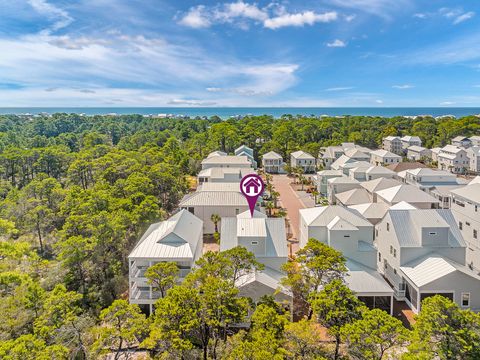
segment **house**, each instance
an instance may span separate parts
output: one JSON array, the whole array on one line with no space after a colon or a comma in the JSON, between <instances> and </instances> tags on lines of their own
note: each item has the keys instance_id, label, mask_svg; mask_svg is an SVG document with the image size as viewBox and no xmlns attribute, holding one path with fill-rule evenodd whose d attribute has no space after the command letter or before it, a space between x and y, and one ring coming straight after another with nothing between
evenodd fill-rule
<instances>
[{"instance_id":1,"label":"house","mask_svg":"<svg viewBox=\"0 0 480 360\"><path fill-rule=\"evenodd\" d=\"M405 302L417 314L421 309L421 301L427 297L439 294L451 299L462 308L475 310L480 308L480 276L465 265L466 244L459 230L455 220L450 210L436 209L418 209L396 210L390 209L385 216L376 226L376 237L375 242L378 250L377 267L379 272L384 275L393 288L396 300Z\"/></svg>"},{"instance_id":2,"label":"house","mask_svg":"<svg viewBox=\"0 0 480 360\"><path fill-rule=\"evenodd\" d=\"M183 279L202 255L203 240L202 221L192 214L185 210L181 210L167 220L153 224L146 231L130 253L128 257L129 269L129 301L133 304L137 304L148 313L152 313L155 301L161 297L160 293L154 289L147 282L145 275L147 269L157 263L162 262L174 262L178 265L179 271L179 278Z\"/></svg>"},{"instance_id":3,"label":"house","mask_svg":"<svg viewBox=\"0 0 480 360\"><path fill-rule=\"evenodd\" d=\"M281 155L273 151L270 151L262 156L262 165L265 172L270 173L285 173L284 166L285 168L285 164Z\"/></svg>"},{"instance_id":4,"label":"house","mask_svg":"<svg viewBox=\"0 0 480 360\"><path fill-rule=\"evenodd\" d=\"M340 168L345 176L349 176L350 174L350 170L353 169L358 169L357 176L361 171L362 167L365 171L372 166L371 164L363 161L355 161L353 162L348 162L339 167Z\"/></svg>"},{"instance_id":5,"label":"house","mask_svg":"<svg viewBox=\"0 0 480 360\"><path fill-rule=\"evenodd\" d=\"M241 146L236 149L235 148L234 154L237 156L246 156L250 162L252 167L255 169L257 168L257 162L254 157L254 154L253 149L245 145L241 145Z\"/></svg>"},{"instance_id":6,"label":"house","mask_svg":"<svg viewBox=\"0 0 480 360\"><path fill-rule=\"evenodd\" d=\"M366 203L348 206L348 208L352 210L357 212L372 224L375 225L383 218L388 210L389 210L390 206L384 203L375 203L369 202Z\"/></svg>"},{"instance_id":7,"label":"house","mask_svg":"<svg viewBox=\"0 0 480 360\"><path fill-rule=\"evenodd\" d=\"M397 136L388 136L382 139L383 147L382 145L383 150L396 154L402 154L403 152L403 144L401 138Z\"/></svg>"},{"instance_id":8,"label":"house","mask_svg":"<svg viewBox=\"0 0 480 360\"><path fill-rule=\"evenodd\" d=\"M246 212L235 217L224 217L221 221L221 227L220 250L224 251L238 246L242 246L255 255L257 261L265 265L265 269L261 271L245 273L236 284L239 290L241 296L247 296L258 302L263 295L274 295L277 301L292 302L292 293L281 285L281 278L285 276L281 269L282 265L286 263L288 259L288 251L285 222L284 218L267 218L259 212L255 212L254 217L250 217L250 213Z\"/></svg>"},{"instance_id":9,"label":"house","mask_svg":"<svg viewBox=\"0 0 480 360\"><path fill-rule=\"evenodd\" d=\"M180 201L179 208L187 210L199 218L203 221L203 234L213 234L215 231L215 226L210 217L215 214L221 217L230 217L235 216L249 209L247 199L240 192L239 188L235 191L198 191L187 195Z\"/></svg>"},{"instance_id":10,"label":"house","mask_svg":"<svg viewBox=\"0 0 480 360\"><path fill-rule=\"evenodd\" d=\"M355 179L361 182L362 181L366 181L367 179L367 171L371 169L373 166L369 163L361 162L363 163L352 163L356 165L352 165L355 167L348 168L348 175L351 179Z\"/></svg>"},{"instance_id":11,"label":"house","mask_svg":"<svg viewBox=\"0 0 480 360\"><path fill-rule=\"evenodd\" d=\"M451 191L452 200L451 209L461 233L467 244L467 265L468 265L480 271L480 182L473 181L466 186L452 190Z\"/></svg>"},{"instance_id":12,"label":"house","mask_svg":"<svg viewBox=\"0 0 480 360\"><path fill-rule=\"evenodd\" d=\"M480 173L480 146L472 146L466 150L468 159L469 159L469 170L472 172L476 173Z\"/></svg>"},{"instance_id":13,"label":"house","mask_svg":"<svg viewBox=\"0 0 480 360\"><path fill-rule=\"evenodd\" d=\"M208 154L207 158L213 157L216 156L227 156L227 153L219 150L215 151L214 151Z\"/></svg>"},{"instance_id":14,"label":"house","mask_svg":"<svg viewBox=\"0 0 480 360\"><path fill-rule=\"evenodd\" d=\"M377 202L383 202L390 205L394 205L403 201L411 204L419 209L427 209L438 208L439 204L439 201L430 195L414 186L410 185L403 184L397 186L381 190L376 191Z\"/></svg>"},{"instance_id":15,"label":"house","mask_svg":"<svg viewBox=\"0 0 480 360\"><path fill-rule=\"evenodd\" d=\"M418 162L399 162L401 163L394 164L387 166L388 169L393 171L397 173L410 169L423 168L427 168L428 166L422 163Z\"/></svg>"},{"instance_id":16,"label":"house","mask_svg":"<svg viewBox=\"0 0 480 360\"><path fill-rule=\"evenodd\" d=\"M350 148L346 150L345 150L344 154L348 157L357 161L360 161L369 162L370 158L370 154L367 154L361 151L360 149L356 148Z\"/></svg>"},{"instance_id":17,"label":"house","mask_svg":"<svg viewBox=\"0 0 480 360\"><path fill-rule=\"evenodd\" d=\"M409 146L406 150L407 154L407 159L413 161L417 161L425 159L431 159L432 155L431 154L431 150L428 149L420 146L415 145L411 145L413 146Z\"/></svg>"},{"instance_id":18,"label":"house","mask_svg":"<svg viewBox=\"0 0 480 360\"><path fill-rule=\"evenodd\" d=\"M224 182L240 183L241 179L245 176L249 174L256 174L255 170L249 167L247 168L225 167L211 167L205 170L201 170L197 176L198 182L200 184L211 182L215 182L226 183Z\"/></svg>"},{"instance_id":19,"label":"house","mask_svg":"<svg viewBox=\"0 0 480 360\"><path fill-rule=\"evenodd\" d=\"M356 188L358 189L354 189L341 193L335 194L336 204L346 206L361 204L371 202L372 200L369 194L365 189L361 188Z\"/></svg>"},{"instance_id":20,"label":"house","mask_svg":"<svg viewBox=\"0 0 480 360\"><path fill-rule=\"evenodd\" d=\"M438 162L438 156L441 150L441 148L437 147L430 149L431 150L432 162Z\"/></svg>"},{"instance_id":21,"label":"house","mask_svg":"<svg viewBox=\"0 0 480 360\"><path fill-rule=\"evenodd\" d=\"M480 136L476 136L478 135L474 136L473 136L469 138L470 142L471 142L472 146L480 146Z\"/></svg>"},{"instance_id":22,"label":"house","mask_svg":"<svg viewBox=\"0 0 480 360\"><path fill-rule=\"evenodd\" d=\"M471 146L472 145L472 141L468 138L463 136L458 136L454 138L453 138L451 142L452 146L467 148Z\"/></svg>"},{"instance_id":23,"label":"house","mask_svg":"<svg viewBox=\"0 0 480 360\"><path fill-rule=\"evenodd\" d=\"M370 197L370 202L377 202L377 196L376 191L387 189L400 185L402 184L398 181L394 179L388 178L378 178L373 180L372 180L361 183L360 186L367 191Z\"/></svg>"},{"instance_id":24,"label":"house","mask_svg":"<svg viewBox=\"0 0 480 360\"><path fill-rule=\"evenodd\" d=\"M315 159L312 155L306 152L302 151L298 151L291 153L291 165L292 169L297 167L302 168L304 173L312 173L314 172L316 168L316 164Z\"/></svg>"},{"instance_id":25,"label":"house","mask_svg":"<svg viewBox=\"0 0 480 360\"><path fill-rule=\"evenodd\" d=\"M304 247L311 237L342 252L346 259L347 275L345 279L347 284L365 304L371 308L380 308L391 314L393 291L382 277L376 271L377 250L374 245L374 226L356 212L341 206L327 206L300 210L300 248Z\"/></svg>"},{"instance_id":26,"label":"house","mask_svg":"<svg viewBox=\"0 0 480 360\"><path fill-rule=\"evenodd\" d=\"M451 172L456 174L460 173L464 173L469 167L469 159L467 153L465 149L452 145L447 145L441 149L438 155L438 168L442 170L447 170Z\"/></svg>"},{"instance_id":27,"label":"house","mask_svg":"<svg viewBox=\"0 0 480 360\"><path fill-rule=\"evenodd\" d=\"M334 178L337 177L342 177L344 173L340 170L324 170L317 172L316 182L317 188L317 190L321 196L325 196L327 195L327 191L328 179Z\"/></svg>"},{"instance_id":28,"label":"house","mask_svg":"<svg viewBox=\"0 0 480 360\"><path fill-rule=\"evenodd\" d=\"M342 170L346 163L357 163L359 162L343 154L335 161L331 164L330 168L334 170Z\"/></svg>"},{"instance_id":29,"label":"house","mask_svg":"<svg viewBox=\"0 0 480 360\"><path fill-rule=\"evenodd\" d=\"M202 170L203 170L215 167L226 168L251 168L251 164L252 165L247 156L242 156L220 155L217 155L208 157L201 162Z\"/></svg>"},{"instance_id":30,"label":"house","mask_svg":"<svg viewBox=\"0 0 480 360\"><path fill-rule=\"evenodd\" d=\"M377 166L381 165L385 166L401 162L402 161L402 157L392 152L385 150L375 150L377 151L372 151L370 155L370 162L375 165Z\"/></svg>"},{"instance_id":31,"label":"house","mask_svg":"<svg viewBox=\"0 0 480 360\"><path fill-rule=\"evenodd\" d=\"M399 177L403 177L404 182L408 184L414 185L423 190L427 190L433 187L437 186L458 185L459 181L455 175L447 171L431 169L432 168L420 168L416 169L412 169L406 170L403 174L399 173Z\"/></svg>"},{"instance_id":32,"label":"house","mask_svg":"<svg viewBox=\"0 0 480 360\"><path fill-rule=\"evenodd\" d=\"M327 180L327 194L328 200L330 204L334 204L336 199L335 195L342 192L348 191L353 189L360 188L360 182L354 179L351 179L347 177L341 176L343 177L337 177L331 178Z\"/></svg>"},{"instance_id":33,"label":"house","mask_svg":"<svg viewBox=\"0 0 480 360\"><path fill-rule=\"evenodd\" d=\"M403 152L405 153L409 147L414 146L416 146L421 147L422 143L421 139L417 136L413 136L407 135L401 138Z\"/></svg>"},{"instance_id":34,"label":"house","mask_svg":"<svg viewBox=\"0 0 480 360\"><path fill-rule=\"evenodd\" d=\"M330 169L331 164L337 160L341 155L346 155L358 161L369 161L369 155L371 151L370 149L350 143L343 143L339 146L332 146L326 147L321 149L320 153L319 164L323 166L326 170Z\"/></svg>"},{"instance_id":35,"label":"house","mask_svg":"<svg viewBox=\"0 0 480 360\"><path fill-rule=\"evenodd\" d=\"M392 178L395 176L395 172L383 166L372 166L368 169L367 169L365 173L366 181L369 181L381 178Z\"/></svg>"},{"instance_id":36,"label":"house","mask_svg":"<svg viewBox=\"0 0 480 360\"><path fill-rule=\"evenodd\" d=\"M341 146L330 146L323 149L323 153L320 158L321 165L326 169L329 170L331 167L332 163L334 163L340 156L344 155L344 148Z\"/></svg>"}]
</instances>

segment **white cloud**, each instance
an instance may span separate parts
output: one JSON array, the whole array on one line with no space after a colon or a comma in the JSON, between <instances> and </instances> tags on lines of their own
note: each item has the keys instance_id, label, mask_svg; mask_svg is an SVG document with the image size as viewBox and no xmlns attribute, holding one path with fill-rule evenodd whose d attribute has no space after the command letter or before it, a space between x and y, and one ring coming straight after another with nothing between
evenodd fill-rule
<instances>
[{"instance_id":1,"label":"white cloud","mask_svg":"<svg viewBox=\"0 0 480 360\"><path fill-rule=\"evenodd\" d=\"M342 91L354 89L353 87L331 87L333 88L328 88L324 90L327 91L332 92L337 91Z\"/></svg>"},{"instance_id":2,"label":"white cloud","mask_svg":"<svg viewBox=\"0 0 480 360\"><path fill-rule=\"evenodd\" d=\"M302 13L289 14L285 14L272 18L265 20L264 25L266 28L273 29L277 29L283 27L290 26L301 27L307 25L312 25L318 22L327 23L336 20L338 16L336 12L328 12L319 14L312 11L306 11Z\"/></svg>"},{"instance_id":3,"label":"white cloud","mask_svg":"<svg viewBox=\"0 0 480 360\"><path fill-rule=\"evenodd\" d=\"M397 89L401 89L401 90L414 88L414 85L406 84L402 84L404 85L393 85L392 88Z\"/></svg>"},{"instance_id":4,"label":"white cloud","mask_svg":"<svg viewBox=\"0 0 480 360\"><path fill-rule=\"evenodd\" d=\"M377 103L378 104L383 104L383 100L378 99L374 101Z\"/></svg>"},{"instance_id":5,"label":"white cloud","mask_svg":"<svg viewBox=\"0 0 480 360\"><path fill-rule=\"evenodd\" d=\"M453 105L456 103L452 101L443 101L445 102L441 102L440 105L444 106Z\"/></svg>"},{"instance_id":6,"label":"white cloud","mask_svg":"<svg viewBox=\"0 0 480 360\"><path fill-rule=\"evenodd\" d=\"M347 45L344 41L337 39L333 40L335 41L326 44L327 47L346 47Z\"/></svg>"},{"instance_id":7,"label":"white cloud","mask_svg":"<svg viewBox=\"0 0 480 360\"><path fill-rule=\"evenodd\" d=\"M222 24L227 23L236 25L243 29L248 29L248 20L258 24L262 24L265 28L272 29L276 29L289 26L300 27L317 23L326 23L337 20L338 14L333 11L322 13L317 13L310 10L294 13L289 13L284 6L273 2L262 8L258 7L255 3L247 3L241 0L231 3L219 4L215 6L209 7L202 5L190 8L187 13L181 17L178 23L185 26L195 28L206 28L216 24ZM355 14L344 18L348 21L354 20Z\"/></svg>"},{"instance_id":8,"label":"white cloud","mask_svg":"<svg viewBox=\"0 0 480 360\"><path fill-rule=\"evenodd\" d=\"M453 24L458 24L474 17L475 13L471 11L466 13L465 13L457 17L453 22Z\"/></svg>"},{"instance_id":9,"label":"white cloud","mask_svg":"<svg viewBox=\"0 0 480 360\"><path fill-rule=\"evenodd\" d=\"M330 3L337 6L346 8L351 9L355 9L362 12L372 14L383 18L388 20L392 20L392 14L396 14L400 11L406 11L411 8L412 8L414 4L413 0L326 0Z\"/></svg>"},{"instance_id":10,"label":"white cloud","mask_svg":"<svg viewBox=\"0 0 480 360\"><path fill-rule=\"evenodd\" d=\"M64 10L59 8L54 5L49 3L45 0L28 0L28 2L32 7L36 11L40 14L44 15L50 20L55 21L51 28L45 31L45 33L49 33L66 27L73 22L73 18Z\"/></svg>"},{"instance_id":11,"label":"white cloud","mask_svg":"<svg viewBox=\"0 0 480 360\"><path fill-rule=\"evenodd\" d=\"M207 28L212 24L208 18L208 14L205 13L205 7L201 5L198 6L193 7L189 10L187 14L180 19L179 24L193 28Z\"/></svg>"},{"instance_id":12,"label":"white cloud","mask_svg":"<svg viewBox=\"0 0 480 360\"><path fill-rule=\"evenodd\" d=\"M427 14L423 13L417 13L413 14L414 19L415 18L421 19L425 19L429 16Z\"/></svg>"},{"instance_id":13,"label":"white cloud","mask_svg":"<svg viewBox=\"0 0 480 360\"><path fill-rule=\"evenodd\" d=\"M460 8L449 8L443 7L445 8L440 8L438 11L439 14L448 19L451 19L453 24L455 24L455 25L470 19L476 14L473 11L465 12Z\"/></svg>"},{"instance_id":14,"label":"white cloud","mask_svg":"<svg viewBox=\"0 0 480 360\"><path fill-rule=\"evenodd\" d=\"M172 99L167 102L168 105L174 105L179 106L177 105L184 106L212 106L216 105L216 102L199 100L195 99Z\"/></svg>"}]
</instances>

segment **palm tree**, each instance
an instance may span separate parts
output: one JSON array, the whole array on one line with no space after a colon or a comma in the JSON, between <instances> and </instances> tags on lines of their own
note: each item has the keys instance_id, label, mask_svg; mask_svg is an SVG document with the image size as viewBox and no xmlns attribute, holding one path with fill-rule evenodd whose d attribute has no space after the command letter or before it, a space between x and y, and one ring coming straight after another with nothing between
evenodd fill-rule
<instances>
[{"instance_id":1,"label":"palm tree","mask_svg":"<svg viewBox=\"0 0 480 360\"><path fill-rule=\"evenodd\" d=\"M274 190L271 192L271 196L274 203L274 207L277 208L277 204L278 198L280 195L280 193Z\"/></svg>"},{"instance_id":2,"label":"palm tree","mask_svg":"<svg viewBox=\"0 0 480 360\"><path fill-rule=\"evenodd\" d=\"M281 208L279 209L278 210L276 214L276 217L280 217L280 218L284 217L282 218L286 217L287 213L285 209Z\"/></svg>"},{"instance_id":3,"label":"palm tree","mask_svg":"<svg viewBox=\"0 0 480 360\"><path fill-rule=\"evenodd\" d=\"M268 211L268 216L271 217L272 215L272 210L274 209L274 205L273 202L269 201L266 204L266 208Z\"/></svg>"},{"instance_id":4,"label":"palm tree","mask_svg":"<svg viewBox=\"0 0 480 360\"><path fill-rule=\"evenodd\" d=\"M211 216L211 220L214 224L215 228L215 233L218 233L218 224L221 219L220 215L216 214L212 214Z\"/></svg>"},{"instance_id":5,"label":"palm tree","mask_svg":"<svg viewBox=\"0 0 480 360\"><path fill-rule=\"evenodd\" d=\"M315 189L311 191L311 193L314 197L314 201L316 205L317 202L317 196L319 195L319 191L318 193L317 189Z\"/></svg>"}]
</instances>

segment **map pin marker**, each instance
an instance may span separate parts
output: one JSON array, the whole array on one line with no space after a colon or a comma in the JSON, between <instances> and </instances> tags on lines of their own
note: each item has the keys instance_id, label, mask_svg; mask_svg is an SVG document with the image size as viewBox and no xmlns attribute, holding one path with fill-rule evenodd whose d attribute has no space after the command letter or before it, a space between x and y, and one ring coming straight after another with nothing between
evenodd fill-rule
<instances>
[{"instance_id":1,"label":"map pin marker","mask_svg":"<svg viewBox=\"0 0 480 360\"><path fill-rule=\"evenodd\" d=\"M259 175L255 174L250 174L243 177L240 183L240 190L242 194L246 197L249 207L252 218L257 201L258 197L263 193L265 187L262 179Z\"/></svg>"}]
</instances>

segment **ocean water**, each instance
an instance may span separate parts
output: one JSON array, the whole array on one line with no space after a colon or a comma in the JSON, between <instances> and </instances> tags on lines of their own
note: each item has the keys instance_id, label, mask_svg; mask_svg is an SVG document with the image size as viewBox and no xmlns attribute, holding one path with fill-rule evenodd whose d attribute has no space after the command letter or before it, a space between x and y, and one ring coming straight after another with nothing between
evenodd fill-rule
<instances>
[{"instance_id":1,"label":"ocean water","mask_svg":"<svg viewBox=\"0 0 480 360\"><path fill-rule=\"evenodd\" d=\"M199 116L211 116L216 115L222 118L228 118L232 116L259 115L270 115L275 117L279 117L285 114L296 115L310 115L319 116L323 115L334 116L350 115L377 116L385 117L404 116L430 115L435 117L439 116L450 115L457 117L480 114L480 107L390 107L287 107L177 107L62 107L30 107L8 108L0 108L0 114L38 114L45 113L49 114L58 113L73 113L89 115L120 114L119 115L129 114L152 115L178 115L194 117Z\"/></svg>"}]
</instances>

